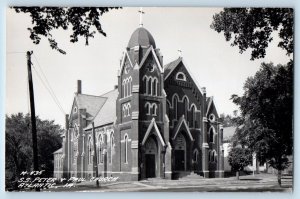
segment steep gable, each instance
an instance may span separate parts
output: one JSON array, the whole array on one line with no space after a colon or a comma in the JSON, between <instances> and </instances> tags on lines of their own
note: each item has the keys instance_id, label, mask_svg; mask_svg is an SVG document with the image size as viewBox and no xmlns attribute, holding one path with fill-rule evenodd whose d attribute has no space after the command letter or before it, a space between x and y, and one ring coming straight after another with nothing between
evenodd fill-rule
<instances>
[{"instance_id":1,"label":"steep gable","mask_svg":"<svg viewBox=\"0 0 300 199\"><path fill-rule=\"evenodd\" d=\"M124 53L121 64L120 73L121 74L122 74L124 69L126 69L126 67L128 67L132 69L133 67L133 65L130 57L127 51L125 52Z\"/></svg>"},{"instance_id":2,"label":"steep gable","mask_svg":"<svg viewBox=\"0 0 300 199\"><path fill-rule=\"evenodd\" d=\"M173 71L179 64L182 60L182 59L180 56L179 58L169 63L164 66L164 76L165 74L164 79L166 80Z\"/></svg>"},{"instance_id":3,"label":"steep gable","mask_svg":"<svg viewBox=\"0 0 300 199\"><path fill-rule=\"evenodd\" d=\"M218 113L213 100L213 97L208 97L207 100L207 110L206 115L208 118L209 114L213 113L216 117L219 117Z\"/></svg>"},{"instance_id":4,"label":"steep gable","mask_svg":"<svg viewBox=\"0 0 300 199\"><path fill-rule=\"evenodd\" d=\"M192 75L192 74L184 62L182 57L179 57L179 58L165 65L164 68L165 73L164 74L164 79L166 83L168 82L171 77L172 77L175 79L176 74L174 74L180 70L181 70L184 72L187 78L187 82L193 87L193 93L197 93L197 98L199 101L202 96L201 88L196 80ZM186 83L181 83L184 84ZM179 86L181 86L180 84Z\"/></svg>"},{"instance_id":5,"label":"steep gable","mask_svg":"<svg viewBox=\"0 0 300 199\"><path fill-rule=\"evenodd\" d=\"M85 109L87 114L81 117L85 117L87 120L91 120L94 117L105 102L106 100L107 99L100 96L98 96L83 94L79 94L77 93L74 98L72 108L70 112L70 120L71 122L72 118L76 119L75 115L78 114L79 109Z\"/></svg>"},{"instance_id":6,"label":"steep gable","mask_svg":"<svg viewBox=\"0 0 300 199\"><path fill-rule=\"evenodd\" d=\"M144 56L141 61L140 66L140 70L144 65L146 64L144 64L149 57L152 56L153 60L157 67L160 73L163 73L163 69L152 47L152 45L146 52Z\"/></svg>"}]
</instances>

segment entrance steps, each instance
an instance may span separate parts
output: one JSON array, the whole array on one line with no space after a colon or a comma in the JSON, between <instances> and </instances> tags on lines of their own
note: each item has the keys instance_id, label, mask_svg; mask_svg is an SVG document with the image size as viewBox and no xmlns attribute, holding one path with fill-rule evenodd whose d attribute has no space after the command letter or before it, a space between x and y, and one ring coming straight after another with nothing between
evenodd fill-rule
<instances>
[{"instance_id":1,"label":"entrance steps","mask_svg":"<svg viewBox=\"0 0 300 199\"><path fill-rule=\"evenodd\" d=\"M178 172L174 172L173 174L173 178L171 179L181 180L181 179L185 180L194 179L200 179L204 178L199 174L201 173L197 173L192 171L180 171Z\"/></svg>"},{"instance_id":2,"label":"entrance steps","mask_svg":"<svg viewBox=\"0 0 300 199\"><path fill-rule=\"evenodd\" d=\"M199 179L203 179L203 176L200 176L199 174L192 172L191 173L185 176L180 178L179 180L187 180L192 179L190 180Z\"/></svg>"}]
</instances>

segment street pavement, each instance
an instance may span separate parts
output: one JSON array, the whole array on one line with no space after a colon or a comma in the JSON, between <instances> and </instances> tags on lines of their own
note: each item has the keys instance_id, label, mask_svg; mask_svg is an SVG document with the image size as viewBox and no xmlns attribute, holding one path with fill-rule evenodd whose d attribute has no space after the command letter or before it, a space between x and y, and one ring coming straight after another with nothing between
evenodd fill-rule
<instances>
[{"instance_id":1,"label":"street pavement","mask_svg":"<svg viewBox=\"0 0 300 199\"><path fill-rule=\"evenodd\" d=\"M280 187L277 182L277 176L273 174L257 174L255 175L241 176L239 181L235 177L225 178L210 178L206 179L199 176L199 179L185 179L185 178L177 180L153 179L145 180L134 182L125 182L103 183L100 184L100 187L96 187L95 182L88 182L76 184L75 187L66 188L59 187L55 189L50 189L46 191L67 191L90 192L292 192L292 188L291 184L284 187Z\"/></svg>"}]
</instances>

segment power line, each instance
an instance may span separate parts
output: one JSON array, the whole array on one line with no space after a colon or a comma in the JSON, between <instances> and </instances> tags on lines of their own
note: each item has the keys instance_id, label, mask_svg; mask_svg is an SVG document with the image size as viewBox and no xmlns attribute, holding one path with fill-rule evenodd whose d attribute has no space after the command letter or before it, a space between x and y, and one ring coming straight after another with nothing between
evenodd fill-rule
<instances>
[{"instance_id":1,"label":"power line","mask_svg":"<svg viewBox=\"0 0 300 199\"><path fill-rule=\"evenodd\" d=\"M47 86L43 79L42 78L35 67L33 65L33 68L37 75L40 80L49 93L56 104L59 108L63 114L65 114L64 110L62 108L59 103L59 101L58 103L48 87Z\"/></svg>"},{"instance_id":2,"label":"power line","mask_svg":"<svg viewBox=\"0 0 300 199\"><path fill-rule=\"evenodd\" d=\"M50 85L49 81L48 81L46 76L43 71L42 68L39 63L37 57L33 54L38 66L41 73L45 80L44 82L43 78L40 75L38 71L34 66L33 64L33 67L34 69L42 83L48 91L51 96L63 114L65 114L65 112L62 107L53 90L51 86Z\"/></svg>"},{"instance_id":3,"label":"power line","mask_svg":"<svg viewBox=\"0 0 300 199\"><path fill-rule=\"evenodd\" d=\"M62 107L52 88L45 74L42 69L41 65L40 65L38 60L36 56L34 55L36 54L33 54L35 59L37 62L39 68L43 76L46 81L46 83L52 94L52 98L53 96L56 101L58 105L64 114L65 114L65 112Z\"/></svg>"}]
</instances>

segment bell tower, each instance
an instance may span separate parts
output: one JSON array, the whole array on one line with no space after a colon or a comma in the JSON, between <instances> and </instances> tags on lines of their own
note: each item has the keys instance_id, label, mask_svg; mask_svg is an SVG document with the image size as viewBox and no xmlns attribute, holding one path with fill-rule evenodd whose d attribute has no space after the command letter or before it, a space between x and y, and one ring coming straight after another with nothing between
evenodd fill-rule
<instances>
[{"instance_id":1,"label":"bell tower","mask_svg":"<svg viewBox=\"0 0 300 199\"><path fill-rule=\"evenodd\" d=\"M157 49L154 39L150 32L142 27L138 27L133 33L130 39L122 60L121 67L118 76L118 82L119 96L116 103L117 113L116 130L119 135L120 143L119 152L121 156L120 171L130 173L124 178L129 178L132 180L155 177L165 178L165 154L169 138L169 128L166 113L166 95L164 91L164 78L162 64L162 56L159 49ZM150 158L152 161L148 161Z\"/></svg>"}]
</instances>

